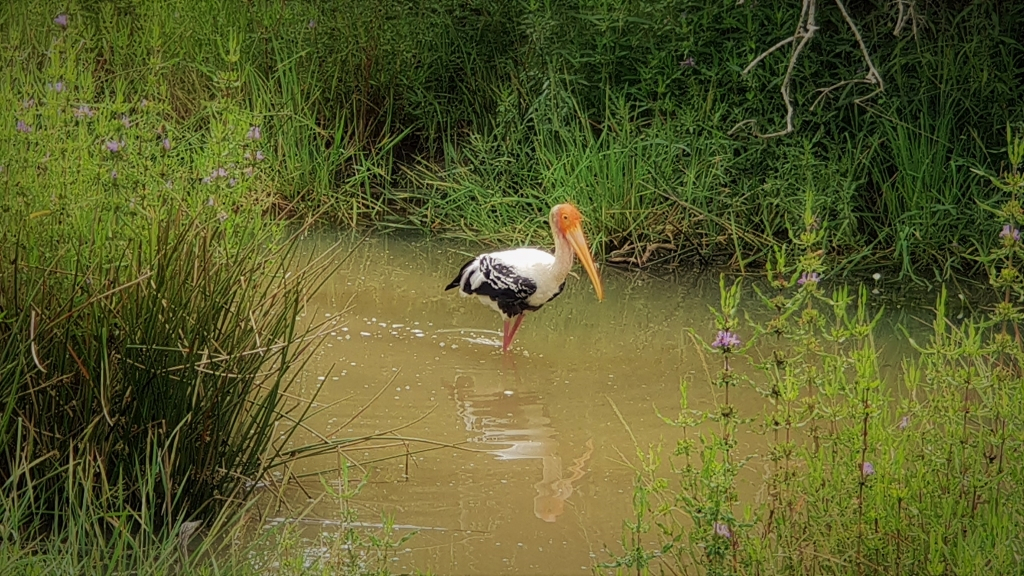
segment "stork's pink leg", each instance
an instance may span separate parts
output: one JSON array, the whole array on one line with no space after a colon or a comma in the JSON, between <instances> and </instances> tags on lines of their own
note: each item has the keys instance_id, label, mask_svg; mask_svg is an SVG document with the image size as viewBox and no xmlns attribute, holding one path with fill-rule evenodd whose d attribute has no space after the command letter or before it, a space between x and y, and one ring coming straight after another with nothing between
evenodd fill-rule
<instances>
[{"instance_id":1,"label":"stork's pink leg","mask_svg":"<svg viewBox=\"0 0 1024 576\"><path fill-rule=\"evenodd\" d=\"M509 334L510 330L510 319L505 319L503 326L503 339L502 350L507 352L510 342Z\"/></svg>"},{"instance_id":2,"label":"stork's pink leg","mask_svg":"<svg viewBox=\"0 0 1024 576\"><path fill-rule=\"evenodd\" d=\"M507 342L504 348L506 350L510 347L521 324L525 315L525 311L516 316L515 321L511 329L511 332L507 338Z\"/></svg>"}]
</instances>

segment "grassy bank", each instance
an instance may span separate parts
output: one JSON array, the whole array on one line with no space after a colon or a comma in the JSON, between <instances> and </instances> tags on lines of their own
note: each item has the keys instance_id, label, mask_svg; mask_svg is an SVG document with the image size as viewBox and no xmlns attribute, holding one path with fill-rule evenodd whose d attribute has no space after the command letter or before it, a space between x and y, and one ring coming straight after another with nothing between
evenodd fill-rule
<instances>
[{"instance_id":1,"label":"grassy bank","mask_svg":"<svg viewBox=\"0 0 1024 576\"><path fill-rule=\"evenodd\" d=\"M257 115L237 93L230 73L223 76L218 90L185 118L175 106L172 83L140 84L113 71L124 62L119 51L92 41L131 21L104 8L90 24L56 11L40 27L14 17L31 3L3 6L4 62L0 90L5 118L0 133L0 561L5 573L162 573L193 570L256 573L250 545L234 541L254 492L270 472L298 459L369 439L291 443L317 405L293 389L326 321L300 321L306 302L342 257L333 250L307 259L297 257L278 215L281 198L271 190L278 173L267 168L272 154ZM352 532L338 544L354 562L386 547ZM302 565L303 549L294 544L259 550L279 565ZM350 565L339 555L331 565L361 572L385 573L380 564ZM225 63L233 60L231 43L223 44Z\"/></svg>"},{"instance_id":2,"label":"grassy bank","mask_svg":"<svg viewBox=\"0 0 1024 576\"><path fill-rule=\"evenodd\" d=\"M639 264L673 260L698 265L723 258L763 265L770 247L799 232L807 204L828 224L835 272L885 265L927 278L979 270L967 256L984 254L992 244L984 207L999 204L975 169L996 170L1007 125L1024 121L1019 95L1024 83L1024 10L1017 2L844 4L870 58L865 60L852 29L835 3L817 5L815 33L796 57L789 85L794 132L775 138L759 137L786 127L786 105L780 92L796 41L742 71L763 52L793 34L800 22L799 2L769 2L430 2L216 2L184 0L88 6L18 0L1 9L6 69L4 134L13 135L21 101L47 97L47 87L62 81L67 101L116 108L146 100L159 104L181 154L193 154L201 147L219 96L230 93L263 126L277 201L299 214L323 214L343 222L427 230L506 243L544 240L543 214L553 202L573 198L584 210L599 248L617 262ZM883 83L862 82L869 61ZM67 11L67 27L52 20Z\"/></svg>"}]
</instances>

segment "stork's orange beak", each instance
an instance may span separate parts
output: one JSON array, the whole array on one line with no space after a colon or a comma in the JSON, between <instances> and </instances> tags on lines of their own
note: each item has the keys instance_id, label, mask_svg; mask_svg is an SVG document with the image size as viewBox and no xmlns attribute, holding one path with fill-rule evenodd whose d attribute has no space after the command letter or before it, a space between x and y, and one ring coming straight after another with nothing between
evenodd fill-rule
<instances>
[{"instance_id":1,"label":"stork's orange beak","mask_svg":"<svg viewBox=\"0 0 1024 576\"><path fill-rule=\"evenodd\" d=\"M585 236L579 223L572 223L569 228L565 230L565 236L588 274L594 286L598 300L603 301L603 286L594 261L591 255Z\"/></svg>"}]
</instances>

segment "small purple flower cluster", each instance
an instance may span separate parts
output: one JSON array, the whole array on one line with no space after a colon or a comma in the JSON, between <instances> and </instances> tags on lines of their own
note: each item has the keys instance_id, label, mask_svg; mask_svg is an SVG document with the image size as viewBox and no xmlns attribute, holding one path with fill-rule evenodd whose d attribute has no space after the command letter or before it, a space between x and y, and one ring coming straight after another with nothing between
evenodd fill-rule
<instances>
[{"instance_id":1,"label":"small purple flower cluster","mask_svg":"<svg viewBox=\"0 0 1024 576\"><path fill-rule=\"evenodd\" d=\"M251 152L246 152L243 156L244 159L248 161L255 159L256 162L262 161L266 158L262 150L257 150L254 156Z\"/></svg>"},{"instance_id":2,"label":"small purple flower cluster","mask_svg":"<svg viewBox=\"0 0 1024 576\"><path fill-rule=\"evenodd\" d=\"M53 21L54 23L63 28L66 28L68 25L68 14L62 13L56 16Z\"/></svg>"},{"instance_id":3,"label":"small purple flower cluster","mask_svg":"<svg viewBox=\"0 0 1024 576\"><path fill-rule=\"evenodd\" d=\"M95 116L95 111L86 105L81 105L73 110L73 115L77 118L81 118L86 117L91 118Z\"/></svg>"},{"instance_id":4,"label":"small purple flower cluster","mask_svg":"<svg viewBox=\"0 0 1024 576\"><path fill-rule=\"evenodd\" d=\"M219 167L214 169L209 176L203 178L201 181L204 184L209 184L221 178L227 178L229 174L227 170L223 167Z\"/></svg>"},{"instance_id":5,"label":"small purple flower cluster","mask_svg":"<svg viewBox=\"0 0 1024 576\"><path fill-rule=\"evenodd\" d=\"M712 347L728 351L741 345L741 341L738 336L728 330L719 331L716 338L711 345Z\"/></svg>"},{"instance_id":6,"label":"small purple flower cluster","mask_svg":"<svg viewBox=\"0 0 1024 576\"><path fill-rule=\"evenodd\" d=\"M866 461L862 463L861 471L862 476L866 478L871 476L875 474L875 469L872 463Z\"/></svg>"},{"instance_id":7,"label":"small purple flower cluster","mask_svg":"<svg viewBox=\"0 0 1024 576\"><path fill-rule=\"evenodd\" d=\"M18 120L16 126L16 131L27 134L32 132L33 128L22 120Z\"/></svg>"},{"instance_id":8,"label":"small purple flower cluster","mask_svg":"<svg viewBox=\"0 0 1024 576\"><path fill-rule=\"evenodd\" d=\"M63 82L58 80L58 81L47 84L47 88L57 93L61 93L65 91L65 86Z\"/></svg>"},{"instance_id":9,"label":"small purple flower cluster","mask_svg":"<svg viewBox=\"0 0 1024 576\"><path fill-rule=\"evenodd\" d=\"M247 139L256 141L261 140L262 136L262 132L259 126L252 126L249 130L246 135Z\"/></svg>"},{"instance_id":10,"label":"small purple flower cluster","mask_svg":"<svg viewBox=\"0 0 1024 576\"><path fill-rule=\"evenodd\" d=\"M165 152L169 152L171 149L171 142L168 137L167 139L166 137L162 139L161 144L162 147Z\"/></svg>"},{"instance_id":11,"label":"small purple flower cluster","mask_svg":"<svg viewBox=\"0 0 1024 576\"><path fill-rule=\"evenodd\" d=\"M119 141L115 140L109 140L104 144L107 150L112 153L117 153L123 151L126 145L124 140Z\"/></svg>"},{"instance_id":12,"label":"small purple flower cluster","mask_svg":"<svg viewBox=\"0 0 1024 576\"><path fill-rule=\"evenodd\" d=\"M716 522L713 524L715 534L724 538L729 539L733 536L728 525L724 523Z\"/></svg>"},{"instance_id":13,"label":"small purple flower cluster","mask_svg":"<svg viewBox=\"0 0 1024 576\"><path fill-rule=\"evenodd\" d=\"M802 286L809 283L816 284L820 281L820 277L819 273L815 272L808 273L804 272L798 280L797 283L798 285Z\"/></svg>"},{"instance_id":14,"label":"small purple flower cluster","mask_svg":"<svg viewBox=\"0 0 1024 576\"><path fill-rule=\"evenodd\" d=\"M1020 230L1007 223L1003 228L999 235L999 238L1005 241L1005 240L1012 239L1013 242L1020 242L1021 239Z\"/></svg>"}]
</instances>

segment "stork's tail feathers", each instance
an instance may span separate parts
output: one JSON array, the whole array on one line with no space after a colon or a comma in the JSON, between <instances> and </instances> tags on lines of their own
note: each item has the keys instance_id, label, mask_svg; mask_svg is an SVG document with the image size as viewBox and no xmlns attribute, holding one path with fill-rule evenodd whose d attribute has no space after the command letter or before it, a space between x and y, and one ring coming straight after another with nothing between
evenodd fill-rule
<instances>
[{"instance_id":1,"label":"stork's tail feathers","mask_svg":"<svg viewBox=\"0 0 1024 576\"><path fill-rule=\"evenodd\" d=\"M455 278L445 287L445 291L455 288L459 287L465 280L464 276L468 268L476 262L476 259L473 259L464 264L460 270Z\"/></svg>"}]
</instances>

